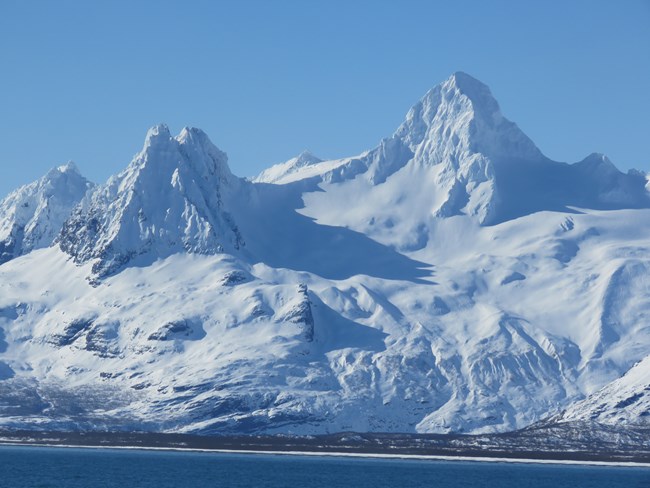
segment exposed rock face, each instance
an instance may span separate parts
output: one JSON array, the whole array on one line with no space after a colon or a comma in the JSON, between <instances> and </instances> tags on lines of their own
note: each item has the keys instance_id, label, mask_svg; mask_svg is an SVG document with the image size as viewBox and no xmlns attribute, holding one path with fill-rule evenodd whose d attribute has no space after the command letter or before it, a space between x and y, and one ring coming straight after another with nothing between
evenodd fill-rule
<instances>
[{"instance_id":1,"label":"exposed rock face","mask_svg":"<svg viewBox=\"0 0 650 488\"><path fill-rule=\"evenodd\" d=\"M178 339L183 340L194 339L198 339L205 335L205 334L197 320L180 319L166 323L149 335L147 339L150 341L168 341Z\"/></svg>"},{"instance_id":2,"label":"exposed rock face","mask_svg":"<svg viewBox=\"0 0 650 488\"><path fill-rule=\"evenodd\" d=\"M314 318L312 312L311 303L308 292L308 288L304 283L297 286L297 296L287 304L285 306L280 313L280 320L284 322L290 322L298 325L302 328L302 333L306 341L312 342L314 338Z\"/></svg>"}]
</instances>

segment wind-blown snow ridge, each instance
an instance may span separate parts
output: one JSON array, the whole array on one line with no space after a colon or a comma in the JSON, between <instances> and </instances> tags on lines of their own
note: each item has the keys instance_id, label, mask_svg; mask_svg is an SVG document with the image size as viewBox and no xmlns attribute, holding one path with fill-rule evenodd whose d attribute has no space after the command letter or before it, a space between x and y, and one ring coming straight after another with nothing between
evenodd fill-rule
<instances>
[{"instance_id":1,"label":"wind-blown snow ridge","mask_svg":"<svg viewBox=\"0 0 650 488\"><path fill-rule=\"evenodd\" d=\"M430 432L493 432L520 428L542 420L647 423L646 367L649 345L650 208L644 174L619 172L605 156L594 154L573 165L548 160L516 126L504 118L486 85L458 72L420 99L394 134L373 149L355 157L324 162L307 153L269 169L253 182L232 175L225 156L199 129L185 129L175 138L163 124L150 129L142 150L124 171L84 196L64 224L45 219L52 229L63 226L56 246L24 253L0 266L0 424L23 427L129 429L214 433L322 433L338 431ZM11 220L18 198L0 217Z\"/></svg>"}]
</instances>

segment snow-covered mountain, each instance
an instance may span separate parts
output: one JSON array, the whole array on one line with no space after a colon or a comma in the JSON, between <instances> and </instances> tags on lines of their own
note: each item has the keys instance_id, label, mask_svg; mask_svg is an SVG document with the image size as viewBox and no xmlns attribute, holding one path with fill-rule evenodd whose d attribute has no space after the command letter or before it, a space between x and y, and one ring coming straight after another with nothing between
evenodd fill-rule
<instances>
[{"instance_id":1,"label":"snow-covered mountain","mask_svg":"<svg viewBox=\"0 0 650 488\"><path fill-rule=\"evenodd\" d=\"M69 217L72 210L93 185L80 175L74 163L70 163L53 169L37 181L17 189L0 202L0 264L36 249L51 246L60 231L64 221Z\"/></svg>"},{"instance_id":2,"label":"snow-covered mountain","mask_svg":"<svg viewBox=\"0 0 650 488\"><path fill-rule=\"evenodd\" d=\"M596 209L643 208L650 206L645 175L638 172L620 173L604 155L592 154L579 163L571 165L552 161L544 156L527 136L513 123L504 118L488 87L464 73L456 73L447 80L429 91L408 113L404 122L390 138L382 140L378 147L355 158L322 162L297 169L285 162L258 176L257 181L285 183L315 177L326 183L355 180L347 185L352 196L362 191L372 197L378 193L377 207L388 196L389 190L377 188L392 176L392 187L404 187L402 194L392 194L393 199L410 200L408 193L425 187L429 197L420 202L426 205L423 221L432 213L437 216L471 215L482 224L494 224L543 210L570 211L570 206ZM333 214L339 214L342 208L326 204ZM405 206L413 210L413 201L407 201ZM349 226L359 227L359 223L345 222ZM331 200L327 194L322 200ZM340 197L344 190L337 190Z\"/></svg>"},{"instance_id":3,"label":"snow-covered mountain","mask_svg":"<svg viewBox=\"0 0 650 488\"><path fill-rule=\"evenodd\" d=\"M251 182L232 175L225 155L198 129L185 129L175 138L163 125L150 130L143 149L123 172L85 195L64 224L54 246L27 252L0 265L0 424L22 427L140 429L211 433L255 432L308 434L341 431L444 432L493 432L520 428L548 418L572 421L595 405L642 405L644 360L650 353L648 274L650 267L650 202L643 173L620 173L605 156L592 155L576 165L549 161L515 125L503 117L488 88L466 74L457 73L425 95L394 134L360 156L325 162L307 153L271 168ZM648 422L643 406L628 415L635 422ZM611 422L618 417L600 412L587 418Z\"/></svg>"},{"instance_id":4,"label":"snow-covered mountain","mask_svg":"<svg viewBox=\"0 0 650 488\"><path fill-rule=\"evenodd\" d=\"M137 258L155 259L179 252L187 252L208 254L239 249L243 244L236 225L223 206L229 192L237 192L239 180L230 173L225 154L215 147L201 130L186 128L174 139L165 125L158 125L148 132L143 149L125 170L88 195L75 210L74 215L66 221L59 240L61 249L73 256L77 264L93 260L93 273L101 276L117 271Z\"/></svg>"}]
</instances>

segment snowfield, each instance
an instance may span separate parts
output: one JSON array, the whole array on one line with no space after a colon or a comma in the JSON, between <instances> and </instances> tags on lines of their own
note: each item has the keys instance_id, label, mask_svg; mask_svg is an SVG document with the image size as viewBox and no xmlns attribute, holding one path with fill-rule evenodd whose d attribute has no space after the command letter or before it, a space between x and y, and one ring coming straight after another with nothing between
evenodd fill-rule
<instances>
[{"instance_id":1,"label":"snowfield","mask_svg":"<svg viewBox=\"0 0 650 488\"><path fill-rule=\"evenodd\" d=\"M198 129L185 129L175 138L164 125L150 129L142 150L123 172L96 188L69 166L52 171L40 181L11 193L0 207L0 425L24 428L137 430L208 433L448 432L481 433L509 431L552 417L561 422L590 420L615 425L647 425L650 418L650 201L644 173L620 173L605 156L593 154L573 165L548 160L516 125L503 117L487 86L458 72L426 94L394 134L360 156L325 162L307 152L269 169L251 181L233 176L224 154Z\"/></svg>"}]
</instances>

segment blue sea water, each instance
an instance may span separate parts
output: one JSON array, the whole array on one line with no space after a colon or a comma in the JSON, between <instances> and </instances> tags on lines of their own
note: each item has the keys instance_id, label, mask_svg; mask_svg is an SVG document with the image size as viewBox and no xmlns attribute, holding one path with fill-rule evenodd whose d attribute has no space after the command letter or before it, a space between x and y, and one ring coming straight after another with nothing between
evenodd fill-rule
<instances>
[{"instance_id":1,"label":"blue sea water","mask_svg":"<svg viewBox=\"0 0 650 488\"><path fill-rule=\"evenodd\" d=\"M290 487L352 487L357 488L432 487L575 488L620 488L650 487L650 469L643 468L522 464L477 462L460 462L293 456L234 454L93 449L25 447L0 447L0 486L15 488L82 488L97 487L142 488L261 487L269 488Z\"/></svg>"}]
</instances>

